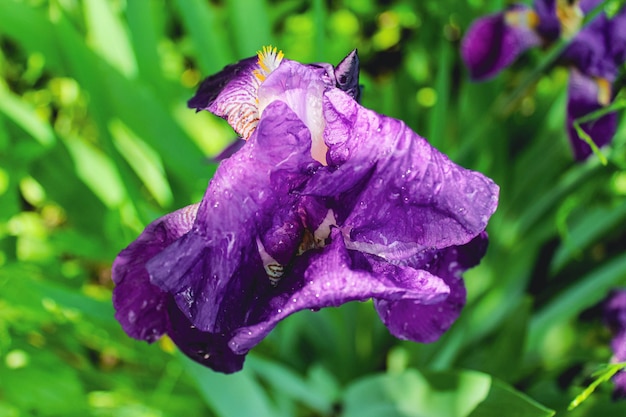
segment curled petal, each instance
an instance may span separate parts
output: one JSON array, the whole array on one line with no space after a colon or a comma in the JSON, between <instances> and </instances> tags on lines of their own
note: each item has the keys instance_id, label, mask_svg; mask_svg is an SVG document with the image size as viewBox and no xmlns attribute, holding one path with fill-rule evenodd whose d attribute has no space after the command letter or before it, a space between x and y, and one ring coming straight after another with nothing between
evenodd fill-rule
<instances>
[{"instance_id":1,"label":"curled petal","mask_svg":"<svg viewBox=\"0 0 626 417\"><path fill-rule=\"evenodd\" d=\"M156 255L191 229L198 209L198 203L176 211L156 220L144 229L141 235L117 256L112 266L112 278L116 286L113 292L113 302L116 312L115 316L127 334L134 338L153 342L167 332L168 318L165 306L167 302L167 293L150 283L148 272L145 266L146 262Z\"/></svg>"},{"instance_id":2,"label":"curled petal","mask_svg":"<svg viewBox=\"0 0 626 417\"><path fill-rule=\"evenodd\" d=\"M450 289L449 295L440 302L428 304L417 302L413 300L375 300L376 309L383 322L393 335L401 339L424 343L435 342L455 322L465 304L466 292L461 275L464 271L478 263L486 251L487 243L487 234L482 233L469 243L462 246L448 248L439 252L431 253L429 257L420 256L413 259L408 263L427 270L431 273L443 279Z\"/></svg>"},{"instance_id":3,"label":"curled petal","mask_svg":"<svg viewBox=\"0 0 626 417\"><path fill-rule=\"evenodd\" d=\"M536 14L524 6L515 6L506 12L483 17L475 21L468 30L461 44L461 55L470 73L471 79L480 80L490 78L509 65L525 50L541 43L541 39L533 29L536 24Z\"/></svg>"},{"instance_id":4,"label":"curled petal","mask_svg":"<svg viewBox=\"0 0 626 417\"><path fill-rule=\"evenodd\" d=\"M226 67L220 72L205 79L201 84L196 94L188 102L188 106L197 110L207 110L214 114L227 120L237 133L247 140L258 123L259 115L257 104L257 91L260 83L253 72L260 67L257 64L257 57L251 57Z\"/></svg>"},{"instance_id":5,"label":"curled petal","mask_svg":"<svg viewBox=\"0 0 626 417\"><path fill-rule=\"evenodd\" d=\"M278 294L267 294L268 299L259 299L258 310L252 312L249 316L259 318L259 322L243 327L236 331L230 342L231 349L237 353L244 353L262 340L276 325L279 321L296 312L305 309L315 309L340 305L350 301L365 300L372 297L389 300L411 300L417 304L438 302L448 294L448 287L441 279L427 272L389 265L384 268L372 269L369 262L363 262L360 254L346 249L341 233L338 229L334 229L331 238L331 243L322 250L306 253L296 260L290 277L289 288Z\"/></svg>"},{"instance_id":6,"label":"curled petal","mask_svg":"<svg viewBox=\"0 0 626 417\"><path fill-rule=\"evenodd\" d=\"M585 160L592 152L590 146L580 138L573 125L574 120L602 108L601 102L610 100L610 88L607 82L603 82L586 76L573 68L570 74L568 89L567 120L567 130L576 160ZM589 135L599 148L611 142L617 127L617 113L610 113L604 116L581 125L582 129Z\"/></svg>"},{"instance_id":7,"label":"curled petal","mask_svg":"<svg viewBox=\"0 0 626 417\"><path fill-rule=\"evenodd\" d=\"M243 321L247 313L240 305L252 294L269 285L261 255L257 247L257 239L283 225L293 224L293 217L290 209L295 206L298 197L291 191L302 183L317 163L310 158L310 135L308 130L296 115L281 101L275 101L265 109L262 121L253 135L240 151L222 162L211 182L200 205L196 222L189 233L168 247L147 264L151 282L165 291L172 293L179 307L197 328L214 333L225 332ZM264 251L278 261L286 254L293 255L299 243L294 233L284 233L282 243L268 239L264 240ZM276 242L276 246L268 246L272 242Z\"/></svg>"},{"instance_id":8,"label":"curled petal","mask_svg":"<svg viewBox=\"0 0 626 417\"><path fill-rule=\"evenodd\" d=\"M348 248L395 260L407 259L424 250L444 248L467 243L485 229L488 219L496 209L499 189L492 181L479 173L461 168L431 146L425 140L409 129L401 121L377 114L360 106L341 91L333 90L326 93L324 105L327 124L325 140L329 147L329 160L333 166L329 169L318 171L302 190L304 194L336 199L335 213L339 224L349 231Z\"/></svg>"}]
</instances>

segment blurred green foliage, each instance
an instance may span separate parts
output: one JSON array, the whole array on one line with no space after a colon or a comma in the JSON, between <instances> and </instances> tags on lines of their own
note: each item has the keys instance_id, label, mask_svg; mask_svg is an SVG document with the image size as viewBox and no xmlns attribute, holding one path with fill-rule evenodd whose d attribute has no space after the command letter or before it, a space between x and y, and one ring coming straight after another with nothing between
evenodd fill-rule
<instances>
[{"instance_id":1,"label":"blurred green foliage","mask_svg":"<svg viewBox=\"0 0 626 417\"><path fill-rule=\"evenodd\" d=\"M602 326L596 305L612 287L626 284L626 126L622 123L612 146L603 150L609 163L603 167L595 156L580 165L572 161L564 128L566 70L548 70L518 98L512 95L546 56L533 50L492 82L471 84L457 54L461 36L475 17L501 9L504 1L314 0L261 1L255 0L0 0L0 416L164 416L195 415L236 416L418 416L552 415L551 408L561 415L589 381L588 377L610 358L608 331ZM207 113L196 114L184 105L201 79L230 63L253 54L265 44L276 44L291 60L336 62L357 47L362 61L363 105L404 121L459 164L492 176L501 187L500 207L489 227L490 249L482 264L465 274L469 300L460 320L437 344L421 345L392 339L369 303L352 303L337 309L300 313L283 322L248 358L244 372L229 376L213 373L180 356L167 338L151 346L126 337L112 315L110 265L115 256L154 218L200 199L215 167L209 160L235 138L229 126ZM626 404L610 402L611 384L603 384L569 416L625 415Z\"/></svg>"}]
</instances>

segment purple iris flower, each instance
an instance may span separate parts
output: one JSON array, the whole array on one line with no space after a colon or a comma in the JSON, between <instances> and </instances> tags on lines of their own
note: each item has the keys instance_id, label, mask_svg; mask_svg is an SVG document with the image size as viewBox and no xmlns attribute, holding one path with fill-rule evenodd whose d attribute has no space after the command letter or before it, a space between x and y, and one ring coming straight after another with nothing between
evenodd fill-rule
<instances>
[{"instance_id":1,"label":"purple iris flower","mask_svg":"<svg viewBox=\"0 0 626 417\"><path fill-rule=\"evenodd\" d=\"M588 25L581 29L584 16L601 3L601 0L535 0L533 8L523 5L512 5L506 11L480 18L471 25L462 42L461 53L473 80L483 80L494 76L511 63L529 47L550 45L562 37L571 41L559 58L559 62L571 68L568 90L567 119L567 130L576 160L583 160L591 154L591 147L580 139L573 126L574 120L608 105L614 96L612 86L618 75L620 67L626 60L626 8L622 8L616 15L610 18L603 12ZM582 124L582 128L593 140L598 147L608 144L616 131L617 117L615 113L610 113L598 119Z\"/></svg>"},{"instance_id":2,"label":"purple iris flower","mask_svg":"<svg viewBox=\"0 0 626 417\"><path fill-rule=\"evenodd\" d=\"M245 142L220 164L201 202L157 219L116 258L113 267L115 316L130 336L152 342L166 333L189 357L217 371L228 373L241 370L246 353L269 333L279 321L300 310L337 306L350 301L372 299L382 321L396 337L421 342L433 342L453 324L466 300L461 273L479 262L487 247L485 228L498 203L498 187L482 174L459 167L398 120L375 113L359 105L358 58L355 50L335 67L329 64L303 64L285 59L275 49L265 48L257 57L245 59L206 79L189 103L191 108L204 109L226 119Z\"/></svg>"},{"instance_id":3,"label":"purple iris flower","mask_svg":"<svg viewBox=\"0 0 626 417\"><path fill-rule=\"evenodd\" d=\"M626 289L613 291L604 302L604 319L606 323L611 329L614 335L611 345L613 352L612 362L616 363L621 362L626 362ZM621 370L612 378L615 385L614 398L626 398L626 371Z\"/></svg>"}]
</instances>

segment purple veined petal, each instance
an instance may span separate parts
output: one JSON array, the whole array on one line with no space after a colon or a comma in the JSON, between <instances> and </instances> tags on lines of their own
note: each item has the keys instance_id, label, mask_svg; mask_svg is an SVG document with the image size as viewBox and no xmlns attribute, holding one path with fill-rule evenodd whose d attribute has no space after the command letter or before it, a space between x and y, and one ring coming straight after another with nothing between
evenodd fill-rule
<instances>
[{"instance_id":1,"label":"purple veined petal","mask_svg":"<svg viewBox=\"0 0 626 417\"><path fill-rule=\"evenodd\" d=\"M512 63L522 52L531 47L540 45L541 39L533 29L537 23L537 16L532 10L524 6L514 6L505 12L487 16L473 22L462 41L461 48L461 55L470 73L471 78L475 80L483 80L494 76L504 68Z\"/></svg>"},{"instance_id":2,"label":"purple veined petal","mask_svg":"<svg viewBox=\"0 0 626 417\"><path fill-rule=\"evenodd\" d=\"M284 318L302 309L316 309L340 305L350 301L365 300L374 297L378 299L399 300L408 299L419 305L424 304L435 303L445 298L449 291L447 285L439 278L427 272L393 265L383 262L384 266L373 265L368 261L364 261L360 253L346 250L340 229L334 229L331 235L331 243L321 250L308 252L296 259L293 270L289 275L289 287L279 293L270 293L259 299L258 307L249 314L250 325L242 327L235 332L229 345L234 352L243 354L257 344Z\"/></svg>"},{"instance_id":3,"label":"purple veined petal","mask_svg":"<svg viewBox=\"0 0 626 417\"><path fill-rule=\"evenodd\" d=\"M482 233L469 243L462 246L448 248L430 254L430 258L426 264L422 256L418 257L419 262L414 266L424 268L434 275L442 278L451 290L447 298L438 303L426 304L408 300L395 301L376 299L375 304L378 314L391 333L398 338L423 343L435 342L456 320L465 304L466 292L461 276L462 272L476 265L484 255L487 245L487 238L486 233Z\"/></svg>"},{"instance_id":4,"label":"purple veined petal","mask_svg":"<svg viewBox=\"0 0 626 417\"><path fill-rule=\"evenodd\" d=\"M257 63L258 58L254 56L240 61L226 67L220 72L205 79L201 84L196 94L188 102L188 106L197 110L207 110L214 114L227 120L234 130L245 139L249 138L258 122L259 114L257 106L257 92L260 81L254 76L254 71L259 68Z\"/></svg>"},{"instance_id":5,"label":"purple veined petal","mask_svg":"<svg viewBox=\"0 0 626 417\"><path fill-rule=\"evenodd\" d=\"M241 306L251 302L250 298L261 289L270 288L257 240L282 225L293 224L292 208L297 208L299 196L291 191L308 178L312 169L320 165L310 157L310 133L306 127L283 101L275 101L265 109L259 126L242 149L221 163L209 185L199 208L197 218L192 230L152 259L147 266L152 283L173 295L178 306L199 330L215 333L225 333L243 321L247 313ZM283 243L274 247L267 246L270 239L264 241L264 251L277 260L294 253L300 243L297 233L284 233Z\"/></svg>"},{"instance_id":6,"label":"purple veined petal","mask_svg":"<svg viewBox=\"0 0 626 417\"><path fill-rule=\"evenodd\" d=\"M272 72L259 88L259 108L262 112L267 105L277 100L285 102L307 127L312 135L311 154L314 159L325 165L327 148L324 142L323 134L325 123L323 116L322 103L324 90L335 87L335 81L332 72L332 66L310 65L304 65L294 61L285 60L276 70Z\"/></svg>"},{"instance_id":7,"label":"purple veined petal","mask_svg":"<svg viewBox=\"0 0 626 417\"><path fill-rule=\"evenodd\" d=\"M438 249L467 243L484 230L497 205L499 188L492 181L479 173L465 169L455 164L398 120L380 115L361 106L340 90L329 90L324 105L327 126L325 139L329 147L329 168L320 170L306 184L301 193L308 195L334 199L337 224L349 232L350 240L346 243L349 249L362 251L391 260L406 259L424 250Z\"/></svg>"},{"instance_id":8,"label":"purple veined petal","mask_svg":"<svg viewBox=\"0 0 626 417\"><path fill-rule=\"evenodd\" d=\"M601 100L607 104L611 96L610 89L609 84L605 81L600 81L586 76L575 69L571 69L568 90L567 119L567 128L571 145L576 160L584 160L592 153L591 148L578 135L573 125L574 120L602 108ZM599 148L611 142L617 127L617 116L614 112L597 119L580 125Z\"/></svg>"},{"instance_id":9,"label":"purple veined petal","mask_svg":"<svg viewBox=\"0 0 626 417\"><path fill-rule=\"evenodd\" d=\"M113 292L113 302L116 312L115 316L127 334L134 338L153 342L167 332L168 318L166 310L167 294L157 287L150 283L148 272L145 266L146 262L162 251L167 246L181 237L192 227L199 205L195 204L181 209L156 220L146 227L142 234L117 256L112 266L112 279L116 285Z\"/></svg>"}]
</instances>

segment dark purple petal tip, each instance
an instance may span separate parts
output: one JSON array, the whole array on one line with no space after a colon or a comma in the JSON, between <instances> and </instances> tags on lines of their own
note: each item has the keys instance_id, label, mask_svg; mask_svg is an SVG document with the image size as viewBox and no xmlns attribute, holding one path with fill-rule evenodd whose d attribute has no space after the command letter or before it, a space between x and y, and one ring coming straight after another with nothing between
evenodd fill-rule
<instances>
[{"instance_id":1,"label":"dark purple petal tip","mask_svg":"<svg viewBox=\"0 0 626 417\"><path fill-rule=\"evenodd\" d=\"M360 99L360 95L361 91L359 83L359 60L356 48L351 52L336 66L334 70L337 86L340 89L345 92L358 102Z\"/></svg>"}]
</instances>

